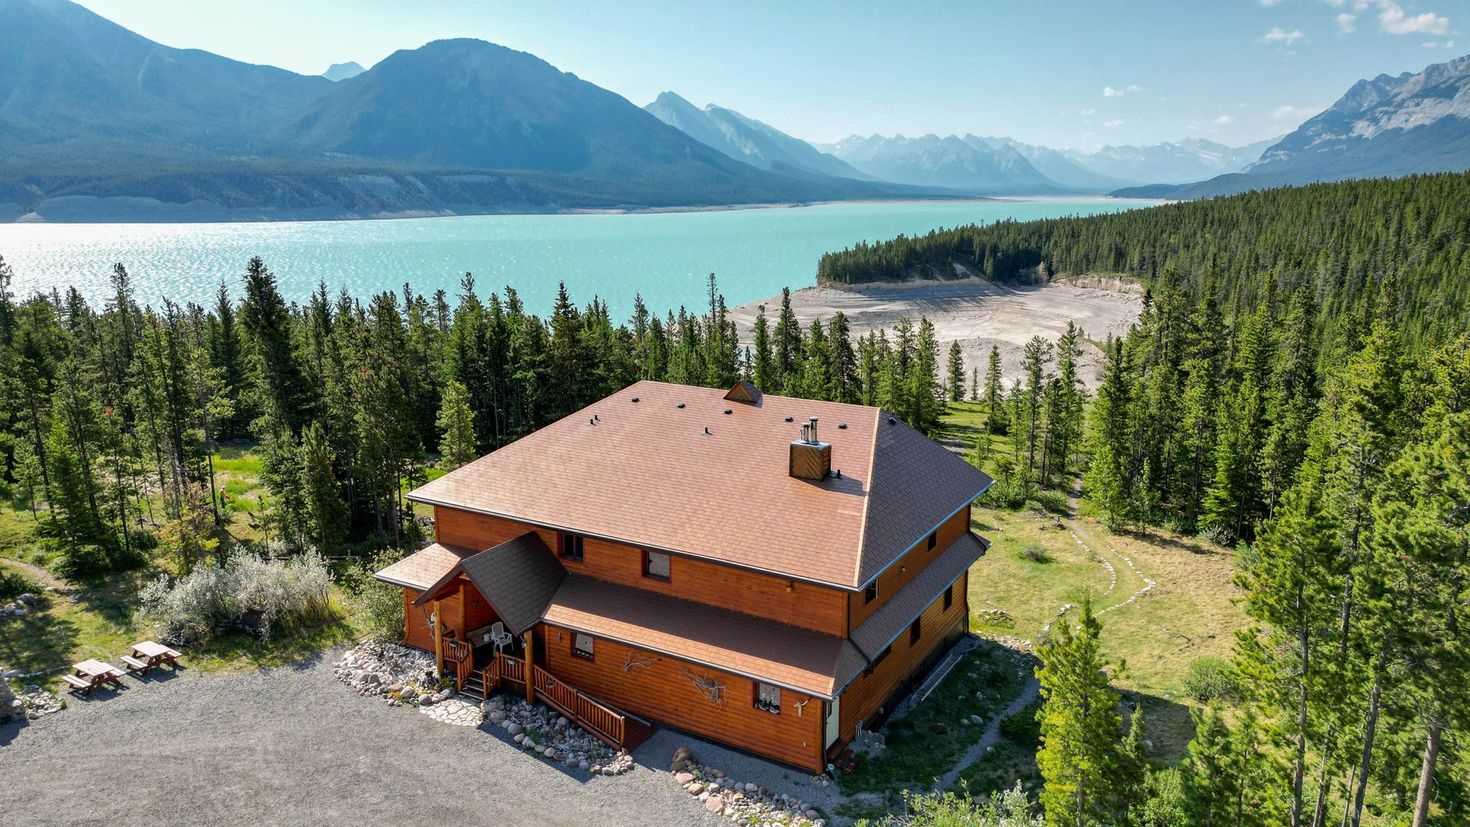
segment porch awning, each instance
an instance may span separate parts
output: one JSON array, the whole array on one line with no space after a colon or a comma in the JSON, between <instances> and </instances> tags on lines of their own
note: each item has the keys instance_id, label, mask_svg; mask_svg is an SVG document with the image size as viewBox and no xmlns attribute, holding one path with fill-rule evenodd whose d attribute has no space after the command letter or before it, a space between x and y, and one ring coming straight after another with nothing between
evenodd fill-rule
<instances>
[{"instance_id":1,"label":"porch awning","mask_svg":"<svg viewBox=\"0 0 1470 827\"><path fill-rule=\"evenodd\" d=\"M508 628L516 634L521 634L538 622L567 573L536 532L532 531L488 549L460 559L424 590L413 605L420 606L432 600L438 592L462 574L467 577Z\"/></svg>"},{"instance_id":2,"label":"porch awning","mask_svg":"<svg viewBox=\"0 0 1470 827\"><path fill-rule=\"evenodd\" d=\"M420 591L429 589L451 571L455 569L462 560L476 553L474 550L434 543L374 573L375 578L395 585Z\"/></svg>"},{"instance_id":3,"label":"porch awning","mask_svg":"<svg viewBox=\"0 0 1470 827\"><path fill-rule=\"evenodd\" d=\"M946 549L913 579L898 590L878 610L851 632L851 639L868 658L874 658L890 644L967 570L986 552L987 544L971 532L966 532Z\"/></svg>"}]
</instances>

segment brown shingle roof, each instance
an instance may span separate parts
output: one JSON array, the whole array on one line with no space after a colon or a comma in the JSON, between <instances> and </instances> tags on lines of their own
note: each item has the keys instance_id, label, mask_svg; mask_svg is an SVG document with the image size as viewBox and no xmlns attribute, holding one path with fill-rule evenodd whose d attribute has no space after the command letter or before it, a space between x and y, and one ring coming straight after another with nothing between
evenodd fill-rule
<instances>
[{"instance_id":1,"label":"brown shingle roof","mask_svg":"<svg viewBox=\"0 0 1470 827\"><path fill-rule=\"evenodd\" d=\"M644 381L635 384L412 492L410 499L496 515L852 589L859 588L988 486L989 477L879 408L765 395L755 404L728 403L722 390ZM818 483L788 476L789 443L799 437L801 422L818 416L820 439L832 445L832 468L842 474Z\"/></svg>"},{"instance_id":2,"label":"brown shingle roof","mask_svg":"<svg viewBox=\"0 0 1470 827\"><path fill-rule=\"evenodd\" d=\"M763 619L570 573L562 583L543 616L546 622L783 686L830 700L835 691L863 668L866 661L850 641Z\"/></svg>"},{"instance_id":3,"label":"brown shingle roof","mask_svg":"<svg viewBox=\"0 0 1470 827\"><path fill-rule=\"evenodd\" d=\"M373 577L387 582L421 591L428 589L456 567L462 559L476 553L472 550L434 543L394 563L375 573Z\"/></svg>"},{"instance_id":4,"label":"brown shingle roof","mask_svg":"<svg viewBox=\"0 0 1470 827\"><path fill-rule=\"evenodd\" d=\"M851 633L852 642L870 658L874 657L893 641L965 571L984 554L986 545L973 534L966 532L931 562L912 580L897 591L875 612Z\"/></svg>"},{"instance_id":5,"label":"brown shingle roof","mask_svg":"<svg viewBox=\"0 0 1470 827\"><path fill-rule=\"evenodd\" d=\"M463 560L461 566L463 571L512 632L520 634L538 622L567 573L536 532L530 532Z\"/></svg>"}]
</instances>

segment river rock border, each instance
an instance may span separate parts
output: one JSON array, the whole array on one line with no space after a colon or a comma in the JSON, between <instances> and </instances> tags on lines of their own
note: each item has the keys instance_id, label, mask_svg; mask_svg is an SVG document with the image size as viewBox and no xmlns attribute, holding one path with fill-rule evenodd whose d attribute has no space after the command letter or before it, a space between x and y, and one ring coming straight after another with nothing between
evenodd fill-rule
<instances>
[{"instance_id":1,"label":"river rock border","mask_svg":"<svg viewBox=\"0 0 1470 827\"><path fill-rule=\"evenodd\" d=\"M818 811L805 802L783 793L777 793L752 782L739 783L717 768L704 766L695 761L689 747L681 747L675 751L670 769L674 780L683 789L701 803L706 812L725 817L736 823L758 825L789 825L793 827L825 827L825 821Z\"/></svg>"},{"instance_id":2,"label":"river rock border","mask_svg":"<svg viewBox=\"0 0 1470 827\"><path fill-rule=\"evenodd\" d=\"M634 758L624 750L615 752L593 736L572 724L567 718L541 704L529 704L523 699L511 699L496 694L481 705L485 720L504 731L518 747L547 761L597 775L612 776L625 774L634 768Z\"/></svg>"}]
</instances>

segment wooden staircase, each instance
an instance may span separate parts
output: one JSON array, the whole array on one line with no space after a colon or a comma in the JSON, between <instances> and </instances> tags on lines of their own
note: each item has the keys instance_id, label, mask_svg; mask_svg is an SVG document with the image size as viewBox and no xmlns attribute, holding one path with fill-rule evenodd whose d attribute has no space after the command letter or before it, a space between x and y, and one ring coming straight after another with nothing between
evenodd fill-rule
<instances>
[{"instance_id":1,"label":"wooden staircase","mask_svg":"<svg viewBox=\"0 0 1470 827\"><path fill-rule=\"evenodd\" d=\"M651 736L654 728L649 722L597 700L532 663L531 668L534 696L539 700L614 749L633 749ZM522 659L498 653L486 668L480 670L468 669L462 677L456 674L460 692L483 700L498 689L511 689L524 694L526 665Z\"/></svg>"}]
</instances>

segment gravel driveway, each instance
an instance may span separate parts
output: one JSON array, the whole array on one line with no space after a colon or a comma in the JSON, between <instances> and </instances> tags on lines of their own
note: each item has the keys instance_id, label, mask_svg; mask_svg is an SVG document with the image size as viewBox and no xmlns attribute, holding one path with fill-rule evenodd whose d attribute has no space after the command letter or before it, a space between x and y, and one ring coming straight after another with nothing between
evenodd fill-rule
<instances>
[{"instance_id":1,"label":"gravel driveway","mask_svg":"<svg viewBox=\"0 0 1470 827\"><path fill-rule=\"evenodd\" d=\"M525 754L489 730L444 725L418 712L354 694L334 679L329 657L282 669L220 675L180 675L141 682L128 677L121 693L100 692L97 700L70 699L68 710L24 725L0 725L0 820L7 824L372 824L389 823L557 825L723 824L675 785L665 772L640 765L624 777L594 778L557 768ZM637 752L639 759L665 763L668 752L651 753L652 741Z\"/></svg>"}]
</instances>

